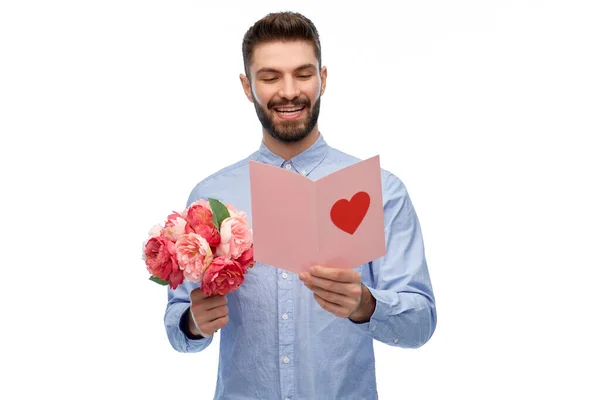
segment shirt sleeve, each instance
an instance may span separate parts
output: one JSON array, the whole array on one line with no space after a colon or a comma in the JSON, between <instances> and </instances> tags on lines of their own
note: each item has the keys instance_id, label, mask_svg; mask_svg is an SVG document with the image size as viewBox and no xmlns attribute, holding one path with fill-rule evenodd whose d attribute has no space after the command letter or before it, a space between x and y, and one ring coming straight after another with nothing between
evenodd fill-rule
<instances>
[{"instance_id":1,"label":"shirt sleeve","mask_svg":"<svg viewBox=\"0 0 600 400\"><path fill-rule=\"evenodd\" d=\"M419 221L407 191L400 179L390 173L385 180L383 193L386 247L386 255L369 264L372 281L370 285L365 284L376 301L375 310L369 321L362 323L353 323L356 327L376 340L394 346L409 348L417 348L425 344L433 334L437 320L434 297L425 255L423 239Z\"/></svg>"},{"instance_id":2,"label":"shirt sleeve","mask_svg":"<svg viewBox=\"0 0 600 400\"><path fill-rule=\"evenodd\" d=\"M191 304L189 298L189 294L192 289L190 282L185 282L174 289L168 288L168 300L164 318L164 322L168 339L174 349L177 351L185 353L199 352L205 349L212 341L212 336L205 338L196 338L188 335L187 330L184 330L182 325L187 321L181 321Z\"/></svg>"}]
</instances>

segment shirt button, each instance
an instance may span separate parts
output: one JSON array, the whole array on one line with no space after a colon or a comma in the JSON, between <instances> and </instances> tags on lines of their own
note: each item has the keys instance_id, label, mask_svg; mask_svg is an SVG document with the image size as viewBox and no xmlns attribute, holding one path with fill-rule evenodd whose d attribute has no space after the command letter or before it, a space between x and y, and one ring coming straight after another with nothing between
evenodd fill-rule
<instances>
[{"instance_id":1,"label":"shirt button","mask_svg":"<svg viewBox=\"0 0 600 400\"><path fill-rule=\"evenodd\" d=\"M287 313L284 313L282 316L283 319L286 320L288 319L288 317Z\"/></svg>"},{"instance_id":2,"label":"shirt button","mask_svg":"<svg viewBox=\"0 0 600 400\"><path fill-rule=\"evenodd\" d=\"M286 355L283 359L283 361L286 365L287 364L289 363L289 359Z\"/></svg>"},{"instance_id":3,"label":"shirt button","mask_svg":"<svg viewBox=\"0 0 600 400\"><path fill-rule=\"evenodd\" d=\"M396 337L393 341L394 343L398 343L398 339Z\"/></svg>"},{"instance_id":4,"label":"shirt button","mask_svg":"<svg viewBox=\"0 0 600 400\"><path fill-rule=\"evenodd\" d=\"M285 279L287 279L288 275L286 272L283 272L282 274L282 278Z\"/></svg>"},{"instance_id":5,"label":"shirt button","mask_svg":"<svg viewBox=\"0 0 600 400\"><path fill-rule=\"evenodd\" d=\"M372 331L376 330L376 327L378 326L374 325L373 324Z\"/></svg>"},{"instance_id":6,"label":"shirt button","mask_svg":"<svg viewBox=\"0 0 600 400\"><path fill-rule=\"evenodd\" d=\"M307 174L305 170L304 169L301 173L303 174L301 175L306 175Z\"/></svg>"},{"instance_id":7,"label":"shirt button","mask_svg":"<svg viewBox=\"0 0 600 400\"><path fill-rule=\"evenodd\" d=\"M287 164L286 163L285 168L289 170L290 168L291 170L291 165L289 164Z\"/></svg>"}]
</instances>

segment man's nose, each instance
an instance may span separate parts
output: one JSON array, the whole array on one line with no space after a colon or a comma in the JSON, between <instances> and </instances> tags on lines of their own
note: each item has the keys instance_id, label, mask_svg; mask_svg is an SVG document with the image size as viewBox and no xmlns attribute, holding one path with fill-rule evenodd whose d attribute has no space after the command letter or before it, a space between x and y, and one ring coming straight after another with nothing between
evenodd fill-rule
<instances>
[{"instance_id":1,"label":"man's nose","mask_svg":"<svg viewBox=\"0 0 600 400\"><path fill-rule=\"evenodd\" d=\"M291 100L299 96L300 92L296 80L292 77L285 77L283 80L278 95L289 100Z\"/></svg>"}]
</instances>

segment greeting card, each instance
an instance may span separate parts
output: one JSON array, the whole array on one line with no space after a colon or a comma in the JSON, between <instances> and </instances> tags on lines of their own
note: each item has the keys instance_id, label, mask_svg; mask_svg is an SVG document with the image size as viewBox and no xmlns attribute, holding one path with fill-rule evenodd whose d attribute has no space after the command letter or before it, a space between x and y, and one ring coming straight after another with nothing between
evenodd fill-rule
<instances>
[{"instance_id":1,"label":"greeting card","mask_svg":"<svg viewBox=\"0 0 600 400\"><path fill-rule=\"evenodd\" d=\"M379 155L338 170L315 181L297 173L260 162L250 161L250 173L254 251L254 261L266 264L297 273L305 271L313 264L336 268L354 268L385 255L385 240L381 177Z\"/></svg>"}]
</instances>

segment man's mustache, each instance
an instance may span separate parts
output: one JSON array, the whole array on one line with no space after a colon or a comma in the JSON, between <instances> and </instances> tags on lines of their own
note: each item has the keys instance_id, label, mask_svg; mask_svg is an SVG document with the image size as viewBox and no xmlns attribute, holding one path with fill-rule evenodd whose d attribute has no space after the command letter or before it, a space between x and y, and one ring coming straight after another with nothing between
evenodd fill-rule
<instances>
[{"instance_id":1,"label":"man's mustache","mask_svg":"<svg viewBox=\"0 0 600 400\"><path fill-rule=\"evenodd\" d=\"M309 107L311 102L307 99L293 99L292 101L280 102L274 102L270 101L267 105L267 109L271 109L275 107L292 106L304 106Z\"/></svg>"}]
</instances>

